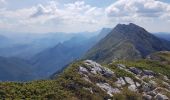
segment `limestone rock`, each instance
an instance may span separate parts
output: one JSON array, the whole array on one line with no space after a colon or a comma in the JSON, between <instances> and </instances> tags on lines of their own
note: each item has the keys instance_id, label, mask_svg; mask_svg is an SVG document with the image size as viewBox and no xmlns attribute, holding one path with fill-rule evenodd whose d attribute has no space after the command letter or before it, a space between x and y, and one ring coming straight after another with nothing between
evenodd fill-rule
<instances>
[{"instance_id":1,"label":"limestone rock","mask_svg":"<svg viewBox=\"0 0 170 100\"><path fill-rule=\"evenodd\" d=\"M129 77L125 77L125 81L130 84L133 85L134 83L134 81Z\"/></svg>"},{"instance_id":2,"label":"limestone rock","mask_svg":"<svg viewBox=\"0 0 170 100\"><path fill-rule=\"evenodd\" d=\"M142 70L139 69L134 67L130 67L132 68L129 68L129 72L130 71L135 74L138 75L142 73Z\"/></svg>"},{"instance_id":3,"label":"limestone rock","mask_svg":"<svg viewBox=\"0 0 170 100\"><path fill-rule=\"evenodd\" d=\"M131 84L133 85L128 86L128 89L135 92L137 91L137 88L135 84Z\"/></svg>"},{"instance_id":4,"label":"limestone rock","mask_svg":"<svg viewBox=\"0 0 170 100\"><path fill-rule=\"evenodd\" d=\"M126 85L126 83L122 77L119 77L121 78L117 78L119 79L115 82L118 87L120 87L124 85Z\"/></svg>"},{"instance_id":5,"label":"limestone rock","mask_svg":"<svg viewBox=\"0 0 170 100\"><path fill-rule=\"evenodd\" d=\"M158 93L155 97L156 100L169 100L169 98L165 95Z\"/></svg>"},{"instance_id":6,"label":"limestone rock","mask_svg":"<svg viewBox=\"0 0 170 100\"><path fill-rule=\"evenodd\" d=\"M126 68L126 66L122 64L118 64L116 65L117 67L123 69L121 68Z\"/></svg>"},{"instance_id":7,"label":"limestone rock","mask_svg":"<svg viewBox=\"0 0 170 100\"><path fill-rule=\"evenodd\" d=\"M155 76L156 75L153 71L149 70L144 70L143 73L144 75L151 76Z\"/></svg>"},{"instance_id":8,"label":"limestone rock","mask_svg":"<svg viewBox=\"0 0 170 100\"><path fill-rule=\"evenodd\" d=\"M107 68L106 68L95 62L90 60L85 60L87 61L84 61L87 66L88 64L89 69L92 74L102 74L103 76L109 78L107 77L112 77L114 74L114 72Z\"/></svg>"},{"instance_id":9,"label":"limestone rock","mask_svg":"<svg viewBox=\"0 0 170 100\"><path fill-rule=\"evenodd\" d=\"M143 83L142 85L142 89L144 92L148 92L153 90L154 89L156 88L151 84L149 83Z\"/></svg>"},{"instance_id":10,"label":"limestone rock","mask_svg":"<svg viewBox=\"0 0 170 100\"><path fill-rule=\"evenodd\" d=\"M152 96L145 94L144 93L143 98L145 100L152 100Z\"/></svg>"},{"instance_id":11,"label":"limestone rock","mask_svg":"<svg viewBox=\"0 0 170 100\"><path fill-rule=\"evenodd\" d=\"M96 85L102 89L104 91L108 93L106 94L110 94L108 95L113 96L113 94L118 93L120 93L120 90L117 88L113 88L107 83L97 83Z\"/></svg>"},{"instance_id":12,"label":"limestone rock","mask_svg":"<svg viewBox=\"0 0 170 100\"><path fill-rule=\"evenodd\" d=\"M85 68L80 66L79 68L79 72L84 73L88 73L88 70Z\"/></svg>"},{"instance_id":13,"label":"limestone rock","mask_svg":"<svg viewBox=\"0 0 170 100\"><path fill-rule=\"evenodd\" d=\"M147 94L153 96L153 97L157 95L157 92L155 91L151 91L147 92Z\"/></svg>"}]
</instances>

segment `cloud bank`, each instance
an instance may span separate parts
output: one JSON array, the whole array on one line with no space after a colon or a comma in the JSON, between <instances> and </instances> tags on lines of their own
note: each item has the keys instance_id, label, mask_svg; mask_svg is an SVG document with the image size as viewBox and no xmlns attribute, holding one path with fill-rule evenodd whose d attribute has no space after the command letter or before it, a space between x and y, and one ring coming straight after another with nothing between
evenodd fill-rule
<instances>
[{"instance_id":1,"label":"cloud bank","mask_svg":"<svg viewBox=\"0 0 170 100\"><path fill-rule=\"evenodd\" d=\"M60 2L54 1L47 1L46 3L42 4L40 3L36 5L26 8L11 10L7 9L4 5L9 2L2 0L0 0L0 29L18 31L16 30L25 31L45 32L56 31L69 31L84 31L88 30L93 31L106 26L111 26L116 23L121 22L131 22L142 23L155 20L162 21L166 23L170 20L170 4L156 0L118 0L108 6L101 8L100 8L96 6L92 6L84 1L83 0L79 1L80 0L77 1L65 4L61 4Z\"/></svg>"}]
</instances>

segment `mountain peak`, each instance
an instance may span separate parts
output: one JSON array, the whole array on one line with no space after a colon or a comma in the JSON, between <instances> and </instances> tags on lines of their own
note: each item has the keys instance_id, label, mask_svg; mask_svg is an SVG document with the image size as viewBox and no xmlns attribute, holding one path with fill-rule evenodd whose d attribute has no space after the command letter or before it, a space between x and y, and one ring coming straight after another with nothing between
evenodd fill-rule
<instances>
[{"instance_id":1,"label":"mountain peak","mask_svg":"<svg viewBox=\"0 0 170 100\"><path fill-rule=\"evenodd\" d=\"M118 29L127 28L141 28L141 27L133 23L128 23L130 24L117 24L115 28L120 28Z\"/></svg>"},{"instance_id":2,"label":"mountain peak","mask_svg":"<svg viewBox=\"0 0 170 100\"><path fill-rule=\"evenodd\" d=\"M130 24L119 24L104 38L97 44L86 53L86 58L97 61L101 62L103 61L107 62L106 61L110 62L115 59L129 59L127 60L140 59L145 57L149 54L153 52L165 50L170 50L170 46L169 48L170 43L168 42L164 42L160 39L148 32L143 28L139 26L132 23L128 23Z\"/></svg>"}]
</instances>

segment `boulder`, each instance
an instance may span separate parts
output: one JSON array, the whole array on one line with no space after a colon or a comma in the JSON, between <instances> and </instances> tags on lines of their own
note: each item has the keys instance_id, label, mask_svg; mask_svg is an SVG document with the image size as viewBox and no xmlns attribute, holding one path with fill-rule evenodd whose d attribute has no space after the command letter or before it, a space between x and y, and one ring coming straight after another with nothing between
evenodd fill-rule
<instances>
[{"instance_id":1,"label":"boulder","mask_svg":"<svg viewBox=\"0 0 170 100\"><path fill-rule=\"evenodd\" d=\"M130 67L129 70L130 71L135 74L138 75L142 73L142 70L139 69L134 67Z\"/></svg>"},{"instance_id":2,"label":"boulder","mask_svg":"<svg viewBox=\"0 0 170 100\"><path fill-rule=\"evenodd\" d=\"M144 75L151 76L155 76L156 75L153 71L149 70L144 70L143 73Z\"/></svg>"},{"instance_id":3,"label":"boulder","mask_svg":"<svg viewBox=\"0 0 170 100\"><path fill-rule=\"evenodd\" d=\"M79 72L84 74L88 73L88 70L85 68L80 66L79 68Z\"/></svg>"},{"instance_id":4,"label":"boulder","mask_svg":"<svg viewBox=\"0 0 170 100\"><path fill-rule=\"evenodd\" d=\"M150 91L148 92L147 93L147 94L153 97L157 95L157 92L155 91Z\"/></svg>"},{"instance_id":5,"label":"boulder","mask_svg":"<svg viewBox=\"0 0 170 100\"><path fill-rule=\"evenodd\" d=\"M164 80L168 81L169 80L167 76L164 76Z\"/></svg>"},{"instance_id":6,"label":"boulder","mask_svg":"<svg viewBox=\"0 0 170 100\"><path fill-rule=\"evenodd\" d=\"M140 87L142 85L140 83L136 82L135 83L136 87Z\"/></svg>"},{"instance_id":7,"label":"boulder","mask_svg":"<svg viewBox=\"0 0 170 100\"><path fill-rule=\"evenodd\" d=\"M133 85L128 86L128 89L135 92L137 91L137 88L135 84L131 84Z\"/></svg>"},{"instance_id":8,"label":"boulder","mask_svg":"<svg viewBox=\"0 0 170 100\"><path fill-rule=\"evenodd\" d=\"M125 77L125 80L128 84L133 85L134 85L134 81L129 77Z\"/></svg>"},{"instance_id":9,"label":"boulder","mask_svg":"<svg viewBox=\"0 0 170 100\"><path fill-rule=\"evenodd\" d=\"M95 84L103 90L103 91L108 92L106 93L112 97L114 95L112 94L120 93L120 90L118 88L114 88L112 87L107 83L97 83Z\"/></svg>"},{"instance_id":10,"label":"boulder","mask_svg":"<svg viewBox=\"0 0 170 100\"><path fill-rule=\"evenodd\" d=\"M88 76L86 75L84 75L83 79L87 82L92 83Z\"/></svg>"},{"instance_id":11,"label":"boulder","mask_svg":"<svg viewBox=\"0 0 170 100\"><path fill-rule=\"evenodd\" d=\"M120 87L124 85L126 85L126 83L122 77L120 77L120 79L119 77L115 83L118 87Z\"/></svg>"},{"instance_id":12,"label":"boulder","mask_svg":"<svg viewBox=\"0 0 170 100\"><path fill-rule=\"evenodd\" d=\"M113 76L114 74L114 72L109 69L104 67L97 63L91 60L87 60L83 62L85 62L85 63L88 67L88 68L92 74L99 74L103 75L103 76L108 78Z\"/></svg>"},{"instance_id":13,"label":"boulder","mask_svg":"<svg viewBox=\"0 0 170 100\"><path fill-rule=\"evenodd\" d=\"M118 64L115 66L122 69L123 67L123 69L127 67L126 66L122 64Z\"/></svg>"},{"instance_id":14,"label":"boulder","mask_svg":"<svg viewBox=\"0 0 170 100\"><path fill-rule=\"evenodd\" d=\"M169 98L165 95L158 93L155 97L156 100L169 100Z\"/></svg>"},{"instance_id":15,"label":"boulder","mask_svg":"<svg viewBox=\"0 0 170 100\"><path fill-rule=\"evenodd\" d=\"M104 77L110 78L110 77L114 76L114 72L107 68L103 68L101 73L102 73Z\"/></svg>"},{"instance_id":16,"label":"boulder","mask_svg":"<svg viewBox=\"0 0 170 100\"><path fill-rule=\"evenodd\" d=\"M101 66L101 65L91 60L85 60L84 63L88 66L91 73L96 74L102 71Z\"/></svg>"},{"instance_id":17,"label":"boulder","mask_svg":"<svg viewBox=\"0 0 170 100\"><path fill-rule=\"evenodd\" d=\"M148 83L143 83L142 85L142 89L144 92L148 92L154 90L155 88L152 84Z\"/></svg>"},{"instance_id":18,"label":"boulder","mask_svg":"<svg viewBox=\"0 0 170 100\"><path fill-rule=\"evenodd\" d=\"M157 86L157 83L155 81L151 80L148 82L154 86Z\"/></svg>"},{"instance_id":19,"label":"boulder","mask_svg":"<svg viewBox=\"0 0 170 100\"><path fill-rule=\"evenodd\" d=\"M143 98L145 100L152 100L152 96L145 94L144 93Z\"/></svg>"}]
</instances>

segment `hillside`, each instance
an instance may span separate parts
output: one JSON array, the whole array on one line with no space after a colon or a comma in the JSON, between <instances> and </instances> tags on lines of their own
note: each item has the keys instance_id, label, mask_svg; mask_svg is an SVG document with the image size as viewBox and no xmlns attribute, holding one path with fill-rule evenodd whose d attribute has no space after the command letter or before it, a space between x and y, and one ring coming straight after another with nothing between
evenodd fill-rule
<instances>
[{"instance_id":1,"label":"hillside","mask_svg":"<svg viewBox=\"0 0 170 100\"><path fill-rule=\"evenodd\" d=\"M105 38L100 41L87 52L84 57L85 59L89 59L94 60L100 62L111 62L112 60L119 59L124 59L129 60L140 59L145 57L149 54L157 51L168 50L170 50L170 42L160 39L148 32L143 28L132 23L131 23L127 25L123 24L118 24Z\"/></svg>"},{"instance_id":2,"label":"hillside","mask_svg":"<svg viewBox=\"0 0 170 100\"><path fill-rule=\"evenodd\" d=\"M24 81L36 79L36 75L32 69L33 68L32 65L31 65L27 62L21 59L15 58L8 58L0 57L0 80L3 81Z\"/></svg>"},{"instance_id":3,"label":"hillside","mask_svg":"<svg viewBox=\"0 0 170 100\"><path fill-rule=\"evenodd\" d=\"M170 33L160 32L159 33L155 33L154 35L162 39L164 39L168 41L170 41Z\"/></svg>"},{"instance_id":4,"label":"hillside","mask_svg":"<svg viewBox=\"0 0 170 100\"><path fill-rule=\"evenodd\" d=\"M89 49L96 43L101 39L107 35L111 29L105 28L103 29L102 29L100 33L96 36L95 37L87 38L81 35L80 36L76 36L67 41L66 41L62 43L57 44L55 47L47 49L39 53L30 59L31 62L35 67L36 65L35 69L41 78L42 77L47 77L53 74L54 72L59 71L65 67L67 65L73 61L78 59L82 57L87 51Z\"/></svg>"},{"instance_id":5,"label":"hillside","mask_svg":"<svg viewBox=\"0 0 170 100\"><path fill-rule=\"evenodd\" d=\"M70 64L68 68L67 68L59 75L54 75L52 80L36 81L25 83L16 83L10 82L0 83L0 90L1 88L0 98L19 98L26 99L24 98L31 99L61 99L65 98L67 100L81 100L79 99L88 100L101 100L105 99L138 100L149 99L164 100L168 100L170 97L170 65L165 65L160 62L151 60L125 61L123 60L114 62L107 65L102 66L99 64L90 60L84 60L86 61L81 61ZM22 92L18 92L19 89Z\"/></svg>"}]
</instances>

